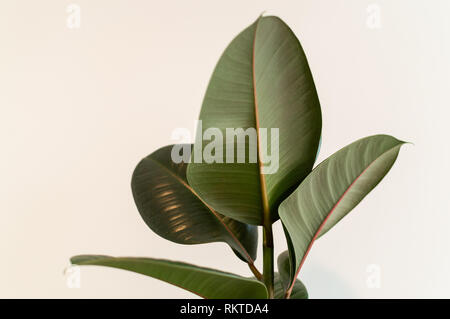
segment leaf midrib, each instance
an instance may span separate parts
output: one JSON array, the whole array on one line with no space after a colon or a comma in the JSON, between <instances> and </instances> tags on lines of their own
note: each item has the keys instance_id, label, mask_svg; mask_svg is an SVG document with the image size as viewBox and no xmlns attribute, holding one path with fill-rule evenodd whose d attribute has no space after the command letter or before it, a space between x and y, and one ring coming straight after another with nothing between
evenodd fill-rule
<instances>
[{"instance_id":1,"label":"leaf midrib","mask_svg":"<svg viewBox=\"0 0 450 319\"><path fill-rule=\"evenodd\" d=\"M258 161L258 166L260 182L260 187L262 203L263 213L263 218L262 222L265 227L271 226L271 219L267 193L266 180L264 174L262 174L261 148L260 141L260 130L257 98L256 89L255 64L255 48L257 31L258 27L261 18L260 16L256 22L253 41L252 58L252 76L253 86L254 104L255 122L255 126L257 137Z\"/></svg>"}]
</instances>

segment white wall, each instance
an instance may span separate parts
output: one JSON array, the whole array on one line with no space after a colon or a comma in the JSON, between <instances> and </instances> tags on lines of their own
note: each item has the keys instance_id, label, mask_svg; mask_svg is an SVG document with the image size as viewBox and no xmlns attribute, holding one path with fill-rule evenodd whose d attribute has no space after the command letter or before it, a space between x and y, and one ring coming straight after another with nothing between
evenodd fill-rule
<instances>
[{"instance_id":1,"label":"white wall","mask_svg":"<svg viewBox=\"0 0 450 319\"><path fill-rule=\"evenodd\" d=\"M323 141L319 161L357 138L377 133L387 133L416 144L402 149L396 164L382 183L338 226L315 244L301 273L312 297L373 298L396 297L449 297L450 275L450 203L447 185L450 177L448 140L450 64L450 1L389 0L197 1L74 1L81 6L81 29L68 29L66 23L68 1L28 1L8 0L0 4L0 187L0 297L180 297L193 297L188 293L156 280L119 270L91 267L81 269L81 289L68 289L63 272L70 256L82 253L158 257L184 261L250 275L247 269L224 244L182 246L160 239L147 228L137 213L129 186L132 171L139 160L159 147L171 143L171 132L178 127L193 129L207 83L217 59L230 40L261 13L278 15L288 23L300 39L309 60L321 101L323 113ZM373 3L378 4L381 11L381 29L367 28L367 6ZM367 266L377 264L381 271L381 287L373 290L367 286ZM285 249L281 226L277 224L277 253Z\"/></svg>"}]
</instances>

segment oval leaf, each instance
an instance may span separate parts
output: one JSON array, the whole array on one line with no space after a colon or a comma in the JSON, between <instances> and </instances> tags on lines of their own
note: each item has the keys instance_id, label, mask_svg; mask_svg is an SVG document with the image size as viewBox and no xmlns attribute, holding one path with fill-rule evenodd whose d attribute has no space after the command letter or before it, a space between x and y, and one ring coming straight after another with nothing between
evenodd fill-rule
<instances>
[{"instance_id":1,"label":"oval leaf","mask_svg":"<svg viewBox=\"0 0 450 319\"><path fill-rule=\"evenodd\" d=\"M200 115L201 124L198 128L194 154L194 161L189 164L187 175L190 184L207 203L225 215L243 222L258 225L267 224L278 219L277 206L307 175L311 170L317 153L321 132L321 114L319 101L307 60L299 41L289 27L280 18L269 16L260 18L236 37L226 49L219 61L215 69L206 92ZM209 163L200 156L210 150L215 162ZM242 129L240 133L233 129ZM263 147L266 140L268 147Z\"/></svg>"},{"instance_id":2,"label":"oval leaf","mask_svg":"<svg viewBox=\"0 0 450 319\"><path fill-rule=\"evenodd\" d=\"M214 242L225 242L229 244L240 258L252 264L256 257L258 235L256 227L239 222L219 214L206 204L188 184L186 177L186 163L182 162L178 164L172 161L171 153L174 146L170 145L160 149L145 158L137 165L132 178L132 192L139 212L147 225L156 233L162 237L171 241L182 244L198 244ZM191 145L185 144L176 146L175 151L191 152Z\"/></svg>"},{"instance_id":3,"label":"oval leaf","mask_svg":"<svg viewBox=\"0 0 450 319\"><path fill-rule=\"evenodd\" d=\"M395 162L400 148L403 142L386 135L376 135L361 139L343 148L318 165L292 194L280 205L279 210L280 217L290 240L292 250L291 257L295 260L296 272L293 278L297 276L315 239L324 234L356 206L381 180L387 173Z\"/></svg>"},{"instance_id":4,"label":"oval leaf","mask_svg":"<svg viewBox=\"0 0 450 319\"><path fill-rule=\"evenodd\" d=\"M267 299L267 291L265 287L261 282L232 274L212 269L200 267L184 263L165 260L146 258L134 258L128 257L118 258L106 256L92 255L83 255L70 258L73 265L92 265L112 267L131 271L155 278L177 286L198 295L203 298L214 299Z\"/></svg>"},{"instance_id":5,"label":"oval leaf","mask_svg":"<svg viewBox=\"0 0 450 319\"><path fill-rule=\"evenodd\" d=\"M279 276L280 276L280 281L284 290L288 289L292 280L293 273L292 264L290 259L289 250L285 251L279 255L277 260Z\"/></svg>"}]
</instances>

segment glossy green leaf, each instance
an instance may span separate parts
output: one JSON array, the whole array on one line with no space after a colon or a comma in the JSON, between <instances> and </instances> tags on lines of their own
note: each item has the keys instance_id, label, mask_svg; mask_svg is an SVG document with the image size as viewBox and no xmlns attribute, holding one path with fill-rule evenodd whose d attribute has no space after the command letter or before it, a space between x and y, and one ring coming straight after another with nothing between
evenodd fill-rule
<instances>
[{"instance_id":1,"label":"glossy green leaf","mask_svg":"<svg viewBox=\"0 0 450 319\"><path fill-rule=\"evenodd\" d=\"M307 175L311 171L318 149L321 132L321 114L319 101L307 60L299 41L289 27L277 17L269 16L260 18L236 37L226 49L216 66L208 87L201 110L200 118L202 126L198 129L193 162L189 164L187 174L189 183L206 202L224 215L246 223L261 225L278 219L277 206ZM255 129L258 133L256 137L257 142L241 133L239 137L245 138L245 142L236 146L238 139L226 129L248 129ZM208 163L199 156L202 150L206 151L211 142L217 142L218 146L212 154L217 157L213 163ZM239 163L239 151L245 152L245 163ZM258 129L268 129L265 139ZM277 135L272 129L278 129L279 140L271 139ZM269 158L266 154L275 155L269 165ZM266 139L268 147L262 147ZM231 150L235 150L232 155L226 153ZM235 148L231 147L234 138Z\"/></svg>"},{"instance_id":2,"label":"glossy green leaf","mask_svg":"<svg viewBox=\"0 0 450 319\"><path fill-rule=\"evenodd\" d=\"M292 264L290 258L289 251L287 250L280 254L277 259L278 269L278 270L280 277L280 281L284 290L288 289L292 281L293 273L294 269L292 269Z\"/></svg>"},{"instance_id":3,"label":"glossy green leaf","mask_svg":"<svg viewBox=\"0 0 450 319\"><path fill-rule=\"evenodd\" d=\"M315 239L324 234L356 206L381 180L387 173L395 162L400 148L403 142L386 135L376 135L361 139L343 148L318 165L306 178L300 185L279 207L279 214L291 244L291 257L295 262L296 272L294 278L296 277Z\"/></svg>"},{"instance_id":4,"label":"glossy green leaf","mask_svg":"<svg viewBox=\"0 0 450 319\"><path fill-rule=\"evenodd\" d=\"M241 259L252 263L256 257L258 237L257 228L234 220L218 213L205 203L189 185L186 179L186 170L187 164L183 162L175 163L171 156L173 144L159 149L145 158L137 165L132 178L132 191L139 212L147 225L156 233L162 237L171 241L182 244L198 244L214 242L225 242L229 244ZM190 144L178 145L174 152L182 153L185 146L185 151L191 150Z\"/></svg>"},{"instance_id":5,"label":"glossy green leaf","mask_svg":"<svg viewBox=\"0 0 450 319\"><path fill-rule=\"evenodd\" d=\"M308 293L306 288L303 283L299 280L297 279L293 288L292 292L290 296L290 299L308 299ZM275 273L274 276L274 298L277 299L285 299L286 290L284 288L282 282L282 280L279 273Z\"/></svg>"},{"instance_id":6,"label":"glossy green leaf","mask_svg":"<svg viewBox=\"0 0 450 319\"><path fill-rule=\"evenodd\" d=\"M265 287L261 282L236 275L212 269L200 267L184 263L165 260L146 258L134 258L128 257L118 258L106 256L94 255L83 255L70 258L73 265L91 265L112 267L127 270L138 273L158 279L182 288L207 299L267 299L267 291Z\"/></svg>"}]
</instances>

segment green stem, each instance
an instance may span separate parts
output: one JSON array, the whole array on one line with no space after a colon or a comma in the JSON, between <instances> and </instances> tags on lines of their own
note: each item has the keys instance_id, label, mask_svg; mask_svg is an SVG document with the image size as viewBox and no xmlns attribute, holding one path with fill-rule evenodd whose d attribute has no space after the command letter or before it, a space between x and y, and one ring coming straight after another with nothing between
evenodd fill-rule
<instances>
[{"instance_id":1,"label":"green stem","mask_svg":"<svg viewBox=\"0 0 450 319\"><path fill-rule=\"evenodd\" d=\"M270 222L263 227L263 274L264 282L267 288L270 300L274 298L274 250L273 239L272 226Z\"/></svg>"}]
</instances>

